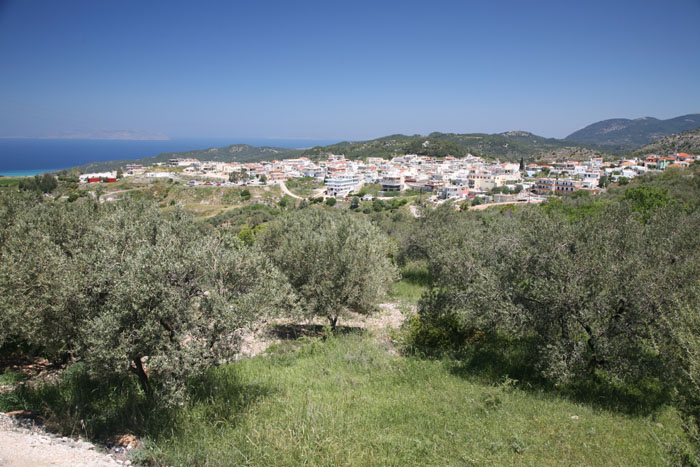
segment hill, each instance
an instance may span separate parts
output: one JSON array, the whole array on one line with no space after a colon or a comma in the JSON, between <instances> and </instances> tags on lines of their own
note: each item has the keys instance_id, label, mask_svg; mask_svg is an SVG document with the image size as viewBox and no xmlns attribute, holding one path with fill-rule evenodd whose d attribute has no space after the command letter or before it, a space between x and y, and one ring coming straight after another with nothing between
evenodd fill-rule
<instances>
[{"instance_id":1,"label":"hill","mask_svg":"<svg viewBox=\"0 0 700 467\"><path fill-rule=\"evenodd\" d=\"M610 154L593 149L578 147L565 147L552 150L544 151L535 156L535 160L539 162L575 161L587 161L593 158L602 158L607 159L612 158Z\"/></svg>"},{"instance_id":2,"label":"hill","mask_svg":"<svg viewBox=\"0 0 700 467\"><path fill-rule=\"evenodd\" d=\"M117 160L87 163L77 168L84 172L115 170L128 164L134 164L151 165L158 162L166 162L172 158L196 158L201 160L225 162L239 162L243 163L255 161L298 157L303 150L295 149L264 146L258 147L245 144L234 144L220 148L212 148L179 152L168 152L159 154L155 156L139 159Z\"/></svg>"},{"instance_id":3,"label":"hill","mask_svg":"<svg viewBox=\"0 0 700 467\"><path fill-rule=\"evenodd\" d=\"M391 157L411 153L434 157L443 157L448 155L463 156L469 153L476 155L514 161L522 158L531 159L540 152L571 146L571 142L550 138L546 138L522 131L510 131L505 133L491 134L478 133L462 134L433 132L427 136L417 135L410 136L398 134L372 140L356 142L343 142L328 146L312 148L304 151L303 155L310 158L323 156L330 153L343 154L352 159L359 159L369 157Z\"/></svg>"},{"instance_id":4,"label":"hill","mask_svg":"<svg viewBox=\"0 0 700 467\"><path fill-rule=\"evenodd\" d=\"M485 157L513 161L534 159L540 153L573 146L582 148L586 146L559 139L541 137L525 131L510 131L496 134L473 133L467 134L443 133L435 132L426 136L397 134L366 141L352 142L343 142L326 146L318 146L308 149L295 149L263 146L259 147L243 144L235 144L220 148L212 148L179 152L168 152L141 159L94 162L77 167L84 172L115 170L128 164L137 164L148 165L174 158L196 158L200 160L228 162L254 162L264 160L292 158L302 156L314 159L322 158L329 154L343 154L350 159L362 159L368 157L390 158L394 156L414 153L433 157L464 156L469 153Z\"/></svg>"},{"instance_id":5,"label":"hill","mask_svg":"<svg viewBox=\"0 0 700 467\"><path fill-rule=\"evenodd\" d=\"M567 136L566 140L582 144L593 145L605 150L615 152L624 152L652 142L666 136L698 128L700 127L700 114L691 114L665 120L661 120L650 117L646 117L635 119L614 119L604 120L590 125Z\"/></svg>"},{"instance_id":6,"label":"hill","mask_svg":"<svg viewBox=\"0 0 700 467\"><path fill-rule=\"evenodd\" d=\"M634 155L653 154L663 155L681 152L693 154L700 154L700 128L677 134L666 136L658 140L634 150Z\"/></svg>"}]
</instances>

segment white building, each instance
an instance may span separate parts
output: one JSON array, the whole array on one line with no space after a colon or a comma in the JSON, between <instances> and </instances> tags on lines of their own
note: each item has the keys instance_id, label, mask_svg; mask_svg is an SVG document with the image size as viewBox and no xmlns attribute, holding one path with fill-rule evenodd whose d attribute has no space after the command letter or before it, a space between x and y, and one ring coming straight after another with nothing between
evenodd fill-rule
<instances>
[{"instance_id":1,"label":"white building","mask_svg":"<svg viewBox=\"0 0 700 467\"><path fill-rule=\"evenodd\" d=\"M340 174L325 180L327 196L338 197L346 197L360 182L359 175L355 174Z\"/></svg>"},{"instance_id":2,"label":"white building","mask_svg":"<svg viewBox=\"0 0 700 467\"><path fill-rule=\"evenodd\" d=\"M404 182L404 178L402 175L395 173L388 173L383 176L381 180L382 190L386 192L395 191L402 191L405 187Z\"/></svg>"}]
</instances>

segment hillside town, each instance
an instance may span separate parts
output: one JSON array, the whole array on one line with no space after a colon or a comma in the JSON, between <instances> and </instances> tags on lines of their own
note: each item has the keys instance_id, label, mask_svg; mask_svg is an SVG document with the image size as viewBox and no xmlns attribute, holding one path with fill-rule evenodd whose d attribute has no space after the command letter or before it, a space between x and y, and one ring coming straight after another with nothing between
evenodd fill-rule
<instances>
[{"instance_id":1,"label":"hillside town","mask_svg":"<svg viewBox=\"0 0 700 467\"><path fill-rule=\"evenodd\" d=\"M443 159L411 154L385 159L378 157L369 157L365 160L350 160L343 155L329 154L325 160L313 161L304 157L298 158L247 163L204 161L192 158L177 158L151 166L128 164L123 171L81 174L81 183L114 182L120 177L166 178L180 178L192 186L213 186L268 185L278 184L294 178L311 178L326 186L318 193L327 197L344 198L360 192L365 184L379 185L378 196L394 196L403 192L426 193L426 199L437 203L448 200L504 202L523 201L537 201L553 195L565 195L584 190L592 194L600 193L610 183L624 184L642 174L659 172L674 167L683 168L700 159L700 156L683 153L677 153L664 156L650 154L644 157L606 161L601 158L593 158L587 161L571 161L527 164L484 159L470 154L461 158L448 156Z\"/></svg>"}]
</instances>

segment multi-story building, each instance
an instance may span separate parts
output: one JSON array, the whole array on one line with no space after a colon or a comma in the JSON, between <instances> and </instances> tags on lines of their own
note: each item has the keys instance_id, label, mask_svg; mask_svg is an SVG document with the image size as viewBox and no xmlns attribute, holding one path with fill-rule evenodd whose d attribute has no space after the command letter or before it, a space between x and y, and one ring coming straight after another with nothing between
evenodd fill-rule
<instances>
[{"instance_id":1,"label":"multi-story building","mask_svg":"<svg viewBox=\"0 0 700 467\"><path fill-rule=\"evenodd\" d=\"M576 191L583 190L593 190L597 184L595 180L576 180L568 178L566 179L560 179L545 178L537 180L534 190L537 194L552 195L561 195L570 194Z\"/></svg>"},{"instance_id":2,"label":"multi-story building","mask_svg":"<svg viewBox=\"0 0 700 467\"><path fill-rule=\"evenodd\" d=\"M401 191L405 188L404 183L404 178L401 174L395 173L387 173L381 178L382 191L388 192L395 191Z\"/></svg>"},{"instance_id":3,"label":"multi-story building","mask_svg":"<svg viewBox=\"0 0 700 467\"><path fill-rule=\"evenodd\" d=\"M360 183L359 175L355 174L339 174L325 180L327 196L338 197L345 197Z\"/></svg>"}]
</instances>

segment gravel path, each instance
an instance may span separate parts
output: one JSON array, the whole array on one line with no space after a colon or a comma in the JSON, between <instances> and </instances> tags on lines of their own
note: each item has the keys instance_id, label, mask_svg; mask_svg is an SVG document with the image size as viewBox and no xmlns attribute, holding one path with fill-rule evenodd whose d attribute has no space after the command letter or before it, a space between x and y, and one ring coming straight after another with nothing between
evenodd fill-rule
<instances>
[{"instance_id":1,"label":"gravel path","mask_svg":"<svg viewBox=\"0 0 700 467\"><path fill-rule=\"evenodd\" d=\"M0 413L0 465L17 467L62 466L95 467L126 465L132 464L127 460L119 460L90 443L85 441L51 435L32 424L19 422L6 414Z\"/></svg>"}]
</instances>

